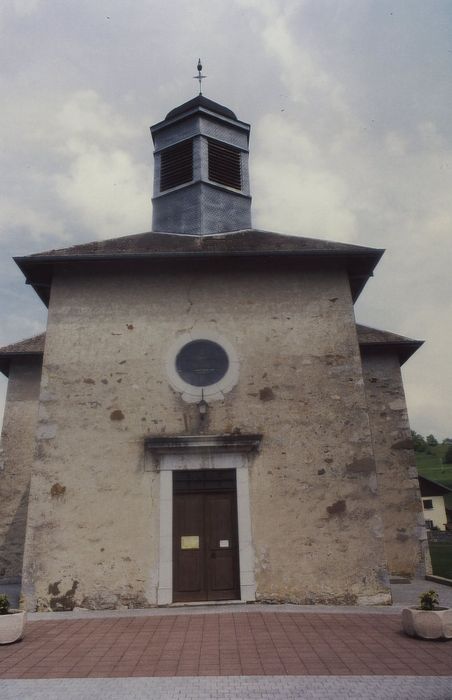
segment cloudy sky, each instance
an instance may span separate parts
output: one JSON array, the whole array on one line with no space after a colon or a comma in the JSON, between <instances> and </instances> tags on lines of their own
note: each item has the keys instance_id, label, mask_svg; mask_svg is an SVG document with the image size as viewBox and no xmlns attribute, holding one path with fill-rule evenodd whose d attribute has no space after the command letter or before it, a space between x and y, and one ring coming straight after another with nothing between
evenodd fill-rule
<instances>
[{"instance_id":1,"label":"cloudy sky","mask_svg":"<svg viewBox=\"0 0 452 700\"><path fill-rule=\"evenodd\" d=\"M161 120L168 111L196 94L195 67L199 55L203 58L205 95L232 108L239 118L252 124L251 167L254 227L384 248L386 253L356 307L357 321L427 341L405 367L404 377L412 427L424 434L452 435L452 272L452 4L450 0L85 0L2 0L0 6L2 107L0 111L1 163L0 214L0 346L40 332L45 326L45 309L10 257L92 240L149 230L151 220L152 152L149 125ZM0 380L0 411L7 384Z\"/></svg>"}]
</instances>

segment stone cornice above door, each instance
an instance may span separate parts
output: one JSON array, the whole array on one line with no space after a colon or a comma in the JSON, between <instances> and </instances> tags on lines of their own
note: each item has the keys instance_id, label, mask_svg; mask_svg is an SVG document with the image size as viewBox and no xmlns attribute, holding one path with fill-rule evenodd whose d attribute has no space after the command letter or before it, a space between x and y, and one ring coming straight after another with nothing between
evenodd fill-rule
<instances>
[{"instance_id":1,"label":"stone cornice above door","mask_svg":"<svg viewBox=\"0 0 452 700\"><path fill-rule=\"evenodd\" d=\"M145 438L144 463L144 471L173 471L179 469L207 469L232 468L236 469L248 467L251 455L258 452L262 439L262 434L221 434L217 435L163 435Z\"/></svg>"}]
</instances>

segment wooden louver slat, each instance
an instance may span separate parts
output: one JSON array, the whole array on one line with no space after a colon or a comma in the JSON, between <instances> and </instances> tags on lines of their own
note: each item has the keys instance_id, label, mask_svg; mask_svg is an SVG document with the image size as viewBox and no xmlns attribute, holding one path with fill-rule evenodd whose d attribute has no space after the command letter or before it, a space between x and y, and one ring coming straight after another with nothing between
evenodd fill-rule
<instances>
[{"instance_id":1,"label":"wooden louver slat","mask_svg":"<svg viewBox=\"0 0 452 700\"><path fill-rule=\"evenodd\" d=\"M193 144L192 140L188 140L182 142L162 151L161 156L160 183L160 191L170 189L191 181L193 178Z\"/></svg>"},{"instance_id":2,"label":"wooden louver slat","mask_svg":"<svg viewBox=\"0 0 452 700\"><path fill-rule=\"evenodd\" d=\"M240 151L229 146L211 141L208 142L208 164L209 180L239 190L241 189L241 156Z\"/></svg>"}]
</instances>

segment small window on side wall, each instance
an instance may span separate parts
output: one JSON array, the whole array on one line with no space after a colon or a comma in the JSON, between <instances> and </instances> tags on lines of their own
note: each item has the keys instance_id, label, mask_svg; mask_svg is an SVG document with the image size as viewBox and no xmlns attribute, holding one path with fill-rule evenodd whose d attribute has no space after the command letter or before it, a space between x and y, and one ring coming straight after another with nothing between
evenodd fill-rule
<instances>
[{"instance_id":1,"label":"small window on side wall","mask_svg":"<svg viewBox=\"0 0 452 700\"><path fill-rule=\"evenodd\" d=\"M433 501L430 499L423 499L423 504L424 510L428 510L433 509Z\"/></svg>"}]
</instances>

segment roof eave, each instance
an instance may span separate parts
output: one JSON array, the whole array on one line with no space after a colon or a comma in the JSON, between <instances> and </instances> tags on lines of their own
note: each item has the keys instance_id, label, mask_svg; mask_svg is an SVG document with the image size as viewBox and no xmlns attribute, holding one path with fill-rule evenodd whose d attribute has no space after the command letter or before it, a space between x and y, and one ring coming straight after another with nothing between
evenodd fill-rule
<instances>
[{"instance_id":1,"label":"roof eave","mask_svg":"<svg viewBox=\"0 0 452 700\"><path fill-rule=\"evenodd\" d=\"M7 377L9 377L9 373L11 361L15 359L26 357L43 357L43 351L28 351L26 352L12 352L10 353L6 352L0 353L0 372L4 374Z\"/></svg>"},{"instance_id":2,"label":"roof eave","mask_svg":"<svg viewBox=\"0 0 452 700\"><path fill-rule=\"evenodd\" d=\"M387 342L360 342L359 345L362 352L372 352L381 354L385 352L395 352L397 355L401 366L423 345L425 341L409 340L411 341Z\"/></svg>"},{"instance_id":3,"label":"roof eave","mask_svg":"<svg viewBox=\"0 0 452 700\"><path fill-rule=\"evenodd\" d=\"M190 109L188 111L174 117L169 120L163 120L155 124L150 127L151 134L154 142L154 134L164 128L166 128L200 113L208 119L212 119L225 122L231 127L250 132L251 128L250 124L237 119L233 119L226 116L207 109L204 107L198 106Z\"/></svg>"},{"instance_id":4,"label":"roof eave","mask_svg":"<svg viewBox=\"0 0 452 700\"><path fill-rule=\"evenodd\" d=\"M431 484L439 490L442 490L443 494L435 494L438 495L445 495L448 493L452 493L452 489L439 482L433 480L420 474L419 473L418 478L421 487L422 480L428 488L428 484ZM430 495L435 495L434 493Z\"/></svg>"},{"instance_id":5,"label":"roof eave","mask_svg":"<svg viewBox=\"0 0 452 700\"><path fill-rule=\"evenodd\" d=\"M357 299L384 252L383 249L364 248L363 250L322 250L310 249L294 251L287 250L203 251L160 251L141 253L114 253L100 254L96 253L80 254L16 256L14 260L25 276L27 284L31 284L45 305L48 306L51 280L54 265L73 263L105 263L122 261L188 259L211 259L244 258L252 259L267 258L322 258L344 260L349 274L353 302ZM35 274L41 270L41 275Z\"/></svg>"}]
</instances>

